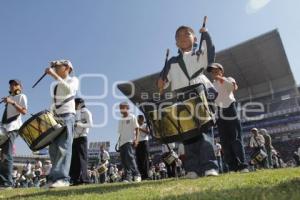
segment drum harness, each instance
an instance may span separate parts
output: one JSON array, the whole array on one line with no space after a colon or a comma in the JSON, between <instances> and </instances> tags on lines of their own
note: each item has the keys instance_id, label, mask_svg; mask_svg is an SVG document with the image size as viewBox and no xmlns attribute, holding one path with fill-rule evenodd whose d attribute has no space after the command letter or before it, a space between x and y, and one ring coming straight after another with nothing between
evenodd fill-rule
<instances>
[{"instance_id":1,"label":"drum harness","mask_svg":"<svg viewBox=\"0 0 300 200\"><path fill-rule=\"evenodd\" d=\"M190 76L187 70L186 66L184 62L182 53L180 53L177 57L178 64L188 80L189 84L189 87L191 84L191 80L197 77L201 74L203 73L204 68L202 68L194 73L192 76ZM180 110L177 110L177 122L179 126L178 128L175 123L167 116L167 118L176 128L179 133L182 133L182 127L180 123L179 117L181 112L184 110L186 110L190 115L192 114L191 112L184 103L183 100L184 99L176 98L183 104L184 108ZM196 124L197 124L198 128L200 128L201 124L200 120L198 119L194 116L193 119ZM214 118L213 117L207 105L205 103L204 105L205 109L206 109L210 116L210 117ZM207 91L203 83L200 84L202 85L205 92L207 97ZM198 93L198 92L196 89L195 91ZM181 135L183 134L178 134Z\"/></svg>"},{"instance_id":2,"label":"drum harness","mask_svg":"<svg viewBox=\"0 0 300 200\"><path fill-rule=\"evenodd\" d=\"M18 118L21 114L20 113L16 115L9 118L7 118L7 114L8 104L5 104L5 107L1 122L3 124L8 124L18 119ZM17 90L14 92L9 92L10 94L10 96L14 96L22 94L21 90ZM0 103L1 105L4 101L3 99ZM10 134L7 134L8 137L10 137Z\"/></svg>"},{"instance_id":3,"label":"drum harness","mask_svg":"<svg viewBox=\"0 0 300 200\"><path fill-rule=\"evenodd\" d=\"M56 85L54 89L54 100L53 98L54 102L55 108L58 109L60 108L67 103L75 98L75 96L71 96L62 101L62 103L58 105L57 105L56 101L57 102L56 96L57 92L57 89L58 85ZM48 122L48 121L43 119L39 117L37 117L37 121L39 122L38 124L38 128L31 126L38 131L41 131L41 122L42 122L48 125L52 126L53 125ZM61 120L59 115L53 110L53 114L55 118L58 122L60 124L63 126L64 126L64 122ZM36 116L32 114L30 114L33 116Z\"/></svg>"}]
</instances>

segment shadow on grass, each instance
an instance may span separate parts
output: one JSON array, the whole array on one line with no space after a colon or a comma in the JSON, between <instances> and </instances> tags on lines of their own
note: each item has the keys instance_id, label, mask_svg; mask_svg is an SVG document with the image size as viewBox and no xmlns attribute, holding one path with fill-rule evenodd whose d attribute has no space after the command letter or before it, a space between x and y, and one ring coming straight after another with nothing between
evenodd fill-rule
<instances>
[{"instance_id":1,"label":"shadow on grass","mask_svg":"<svg viewBox=\"0 0 300 200\"><path fill-rule=\"evenodd\" d=\"M216 191L208 190L203 191L199 192L195 192L178 195L171 195L164 197L158 199L165 200L223 200L300 200L300 178L294 178L294 179L284 182L274 186L266 187L260 187L256 185L255 187L250 187L236 188L223 190L221 189ZM157 199L156 197L152 200Z\"/></svg>"},{"instance_id":2,"label":"shadow on grass","mask_svg":"<svg viewBox=\"0 0 300 200\"><path fill-rule=\"evenodd\" d=\"M147 181L139 183L123 183L125 184L120 183L103 185L96 185L96 184L84 186L77 186L65 188L57 189L36 189L41 191L31 194L26 194L16 195L9 197L5 198L10 200L24 198L32 198L39 199L39 196L41 196L45 195L51 197L55 196L60 197L62 198L70 195L70 194L74 195L87 194L85 193L91 194L95 194L99 195L107 193L117 192L121 190L133 188L140 187L144 185L151 186L155 185L156 186L172 181L177 181L174 179L165 179L161 181Z\"/></svg>"}]
</instances>

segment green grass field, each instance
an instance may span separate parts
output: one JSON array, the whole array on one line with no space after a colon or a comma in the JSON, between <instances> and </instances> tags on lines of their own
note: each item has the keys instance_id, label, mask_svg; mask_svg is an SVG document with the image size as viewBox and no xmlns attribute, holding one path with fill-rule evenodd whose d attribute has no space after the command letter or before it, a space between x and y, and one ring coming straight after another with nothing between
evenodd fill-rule
<instances>
[{"instance_id":1,"label":"green grass field","mask_svg":"<svg viewBox=\"0 0 300 200\"><path fill-rule=\"evenodd\" d=\"M43 199L58 200L79 200L101 199L105 200L124 199L132 200L135 199L161 199L165 200L170 199L183 199L181 200L192 199L198 200L202 199L209 200L211 199L216 200L221 199L232 200L239 199L264 200L268 199L273 200L281 199L292 200L300 200L300 168L289 168L287 169L258 171L246 174L234 173L213 177L199 178L194 180L182 179L171 179L159 181L147 181L140 183L118 183L102 185L90 185L57 189L24 189L6 190L0 191L0 199L30 199L39 200Z\"/></svg>"}]
</instances>

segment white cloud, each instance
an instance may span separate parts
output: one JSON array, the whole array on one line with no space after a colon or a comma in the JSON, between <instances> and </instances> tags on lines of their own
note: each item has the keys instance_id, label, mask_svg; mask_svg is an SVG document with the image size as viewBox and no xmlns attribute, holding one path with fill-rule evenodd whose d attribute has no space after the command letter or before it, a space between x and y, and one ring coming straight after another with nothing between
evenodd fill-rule
<instances>
[{"instance_id":1,"label":"white cloud","mask_svg":"<svg viewBox=\"0 0 300 200\"><path fill-rule=\"evenodd\" d=\"M249 14L253 14L257 12L263 8L271 2L271 0L249 0L246 6L246 13Z\"/></svg>"}]
</instances>

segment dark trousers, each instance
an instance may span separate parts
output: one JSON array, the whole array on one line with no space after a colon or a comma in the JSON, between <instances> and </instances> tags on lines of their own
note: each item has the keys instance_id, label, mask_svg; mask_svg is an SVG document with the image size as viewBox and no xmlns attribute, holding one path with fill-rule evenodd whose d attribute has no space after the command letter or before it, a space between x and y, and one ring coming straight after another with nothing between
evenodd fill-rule
<instances>
[{"instance_id":1,"label":"dark trousers","mask_svg":"<svg viewBox=\"0 0 300 200\"><path fill-rule=\"evenodd\" d=\"M170 165L167 163L165 163L167 170L167 172L168 178L175 177L177 177L176 164L176 162L174 162Z\"/></svg>"},{"instance_id":2,"label":"dark trousers","mask_svg":"<svg viewBox=\"0 0 300 200\"><path fill-rule=\"evenodd\" d=\"M138 169L141 174L141 178L144 180L148 178L149 168L149 146L148 141L144 140L146 141L140 141L136 149L136 157Z\"/></svg>"},{"instance_id":3,"label":"dark trousers","mask_svg":"<svg viewBox=\"0 0 300 200\"><path fill-rule=\"evenodd\" d=\"M104 183L107 181L107 172L103 172L105 173L99 175L99 183L103 184Z\"/></svg>"},{"instance_id":4,"label":"dark trousers","mask_svg":"<svg viewBox=\"0 0 300 200\"><path fill-rule=\"evenodd\" d=\"M12 173L13 171L13 148L14 142L17 136L17 132L15 131L11 132L9 132L9 137L7 141L1 145L1 149L2 149L1 153L0 170L0 186L7 187L12 187L13 185Z\"/></svg>"},{"instance_id":5,"label":"dark trousers","mask_svg":"<svg viewBox=\"0 0 300 200\"><path fill-rule=\"evenodd\" d=\"M72 151L72 156L70 172L71 182L75 184L85 183L89 183L90 182L88 177L87 170L87 137L80 137L73 140Z\"/></svg>"},{"instance_id":6,"label":"dark trousers","mask_svg":"<svg viewBox=\"0 0 300 200\"><path fill-rule=\"evenodd\" d=\"M184 163L184 167L186 172L195 172L200 176L204 175L205 171L209 170L214 169L218 171L218 167L215 155L213 146L211 140L212 142L210 131L206 131L210 133L208 134L202 133L198 136L194 138L187 141L184 141L185 155L186 158Z\"/></svg>"},{"instance_id":7,"label":"dark trousers","mask_svg":"<svg viewBox=\"0 0 300 200\"><path fill-rule=\"evenodd\" d=\"M218 118L217 122L220 140L224 154L224 160L228 165L230 171L234 171L241 170L248 167L245 161L245 153L242 141L242 130L240 120L238 119L236 106L234 101L228 108L218 108ZM225 119L229 117L232 119Z\"/></svg>"},{"instance_id":8,"label":"dark trousers","mask_svg":"<svg viewBox=\"0 0 300 200\"><path fill-rule=\"evenodd\" d=\"M270 147L266 147L266 152L268 156L267 159L268 164L268 168L272 168L273 164L272 159L272 148Z\"/></svg>"},{"instance_id":9,"label":"dark trousers","mask_svg":"<svg viewBox=\"0 0 300 200\"><path fill-rule=\"evenodd\" d=\"M140 176L140 174L137 167L132 143L129 142L124 144L120 147L120 152L121 162L123 166L125 174L124 180L130 181L132 180L132 176Z\"/></svg>"}]
</instances>

